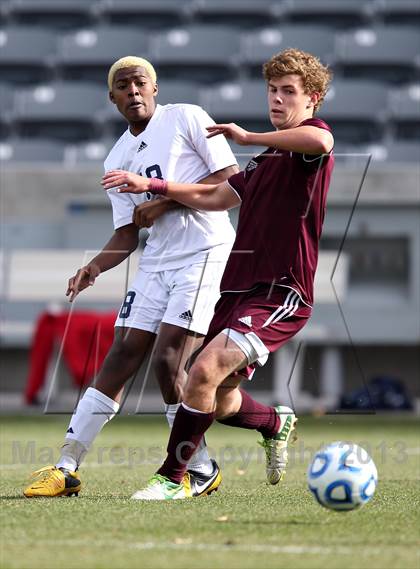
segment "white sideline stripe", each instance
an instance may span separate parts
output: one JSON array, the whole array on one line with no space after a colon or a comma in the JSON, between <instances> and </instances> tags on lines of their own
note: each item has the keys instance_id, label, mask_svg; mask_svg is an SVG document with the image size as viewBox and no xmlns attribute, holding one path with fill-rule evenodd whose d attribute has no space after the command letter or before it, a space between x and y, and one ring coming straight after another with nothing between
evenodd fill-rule
<instances>
[{"instance_id":1,"label":"white sideline stripe","mask_svg":"<svg viewBox=\"0 0 420 569\"><path fill-rule=\"evenodd\" d=\"M238 552L284 554L300 555L303 554L313 554L328 555L335 554L354 555L354 548L341 546L331 547L292 545L281 546L257 544L235 544L229 545L221 543L187 543L161 542L129 542L113 541L107 540L106 542L86 540L71 540L71 545L78 547L120 547L137 550L162 550L208 551L225 552L231 551ZM369 546L365 548L369 555L377 555L383 553L383 548L373 548ZM58 540L54 539L55 546L69 546L69 540ZM19 540L11 540L10 543L27 545L29 541ZM42 541L37 540L37 545L42 544L51 545L51 541L46 540ZM362 553L359 549L358 554Z\"/></svg>"}]
</instances>

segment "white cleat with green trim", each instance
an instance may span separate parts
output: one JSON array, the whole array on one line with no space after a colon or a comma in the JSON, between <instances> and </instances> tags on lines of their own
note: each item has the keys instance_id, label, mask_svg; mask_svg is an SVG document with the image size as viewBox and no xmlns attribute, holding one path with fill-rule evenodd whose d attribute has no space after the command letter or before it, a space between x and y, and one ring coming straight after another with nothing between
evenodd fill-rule
<instances>
[{"instance_id":1,"label":"white cleat with green trim","mask_svg":"<svg viewBox=\"0 0 420 569\"><path fill-rule=\"evenodd\" d=\"M292 443L297 438L295 432L296 425L298 420L291 408L284 406L277 406L275 409L280 419L280 427L278 433L272 438L264 438L259 444L264 448L266 455L266 473L268 482L273 485L277 484L284 476L288 461L288 456L287 447L290 439L292 436Z\"/></svg>"},{"instance_id":2,"label":"white cleat with green trim","mask_svg":"<svg viewBox=\"0 0 420 569\"><path fill-rule=\"evenodd\" d=\"M146 487L134 493L131 497L131 499L138 500L167 500L184 499L190 497L183 483L178 484L159 474L156 474L151 477L146 486Z\"/></svg>"}]
</instances>

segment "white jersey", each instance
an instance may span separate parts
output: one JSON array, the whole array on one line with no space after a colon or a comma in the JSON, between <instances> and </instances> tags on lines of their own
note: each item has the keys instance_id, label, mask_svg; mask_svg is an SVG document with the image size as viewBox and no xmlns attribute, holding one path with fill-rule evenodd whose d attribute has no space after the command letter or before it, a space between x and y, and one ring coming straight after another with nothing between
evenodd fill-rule
<instances>
[{"instance_id":1,"label":"white jersey","mask_svg":"<svg viewBox=\"0 0 420 569\"><path fill-rule=\"evenodd\" d=\"M119 138L104 162L105 172L116 169L121 169L137 173L147 177L155 177L183 183L196 183L214 172L235 164L236 160L228 144L222 135L207 140L205 127L215 123L200 106L185 104L169 104L164 106L157 105L154 113L145 130L137 136L132 135L129 129ZM235 234L227 212L204 212L183 207L166 213L157 219L151 229L141 260L141 268L148 273L178 268L188 264L204 261L210 257L211 261L225 260L234 240ZM131 223L134 206L151 199L162 199L149 193L141 194L117 193L114 189L107 192L112 204L115 229Z\"/></svg>"}]
</instances>

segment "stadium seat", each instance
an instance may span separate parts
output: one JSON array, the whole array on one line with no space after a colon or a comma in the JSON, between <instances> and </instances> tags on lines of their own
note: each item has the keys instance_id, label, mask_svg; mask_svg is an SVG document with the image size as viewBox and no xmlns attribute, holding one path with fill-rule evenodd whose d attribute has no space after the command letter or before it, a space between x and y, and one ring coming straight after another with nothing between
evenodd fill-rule
<instances>
[{"instance_id":1,"label":"stadium seat","mask_svg":"<svg viewBox=\"0 0 420 569\"><path fill-rule=\"evenodd\" d=\"M102 169L104 160L115 143L117 139L99 139L99 140L68 146L66 149L65 160L67 166L79 165L81 164L87 166L91 165L98 166Z\"/></svg>"},{"instance_id":2,"label":"stadium seat","mask_svg":"<svg viewBox=\"0 0 420 569\"><path fill-rule=\"evenodd\" d=\"M2 1L4 2L0 2L0 26L2 26L6 25L9 19L10 11L9 3Z\"/></svg>"},{"instance_id":3,"label":"stadium seat","mask_svg":"<svg viewBox=\"0 0 420 569\"><path fill-rule=\"evenodd\" d=\"M388 161L393 162L409 162L414 164L418 166L420 163L420 143L417 141L403 141L391 140L386 146L387 151Z\"/></svg>"},{"instance_id":4,"label":"stadium seat","mask_svg":"<svg viewBox=\"0 0 420 569\"><path fill-rule=\"evenodd\" d=\"M392 26L388 27L380 27L369 29L359 29L339 36L337 40L337 63L346 77L373 77L397 83L409 81L419 74L420 36L417 29L404 27Z\"/></svg>"},{"instance_id":5,"label":"stadium seat","mask_svg":"<svg viewBox=\"0 0 420 569\"><path fill-rule=\"evenodd\" d=\"M242 53L242 59L243 65L247 67L253 77L261 77L262 73L262 64L270 58L275 53L289 47L295 47L315 54L325 63L330 63L334 50L334 43L335 39L333 31L327 28L308 26L289 26L283 25L276 28L266 28L246 35L243 40Z\"/></svg>"},{"instance_id":6,"label":"stadium seat","mask_svg":"<svg viewBox=\"0 0 420 569\"><path fill-rule=\"evenodd\" d=\"M401 141L391 140L387 142L378 144L373 144L362 148L362 151L372 155L372 162L403 163L410 163L418 165L420 164L420 143L417 141Z\"/></svg>"},{"instance_id":7,"label":"stadium seat","mask_svg":"<svg viewBox=\"0 0 420 569\"><path fill-rule=\"evenodd\" d=\"M171 29L152 38L152 60L161 74L166 79L178 78L182 77L189 80L197 80L207 83L219 82L236 77L237 56L239 55L239 33L229 27L197 26Z\"/></svg>"},{"instance_id":8,"label":"stadium seat","mask_svg":"<svg viewBox=\"0 0 420 569\"><path fill-rule=\"evenodd\" d=\"M106 137L115 139L121 136L123 132L127 129L127 123L123 116L119 112L116 107L112 102L107 99L104 106L100 111L98 117L101 124L103 136Z\"/></svg>"},{"instance_id":9,"label":"stadium seat","mask_svg":"<svg viewBox=\"0 0 420 569\"><path fill-rule=\"evenodd\" d=\"M268 116L267 98L265 85L263 81L260 80L256 81L245 81L241 83L226 83L220 86L210 89L203 89L201 96L202 106L206 109L216 122L237 122L242 126L251 130L266 130L271 128Z\"/></svg>"},{"instance_id":10,"label":"stadium seat","mask_svg":"<svg viewBox=\"0 0 420 569\"><path fill-rule=\"evenodd\" d=\"M12 0L9 2L11 18L19 24L28 25L41 25L45 27L50 27L54 29L66 29L78 26L87 26L92 25L95 17L95 12L93 9L95 3L84 0Z\"/></svg>"},{"instance_id":11,"label":"stadium seat","mask_svg":"<svg viewBox=\"0 0 420 569\"><path fill-rule=\"evenodd\" d=\"M61 71L61 75L66 79L82 79L99 81L105 86L109 68L116 59L128 55L138 55L148 58L148 35L144 29L125 26L103 26L95 28L78 30L65 36L59 41L58 48L57 65Z\"/></svg>"},{"instance_id":12,"label":"stadium seat","mask_svg":"<svg viewBox=\"0 0 420 569\"><path fill-rule=\"evenodd\" d=\"M340 0L336 1L328 0L318 0L315 2L312 0L286 0L283 10L285 19L291 22L314 25L326 25L331 27L331 29L344 28L366 24L369 20L372 14L372 9L374 4L373 0Z\"/></svg>"},{"instance_id":13,"label":"stadium seat","mask_svg":"<svg viewBox=\"0 0 420 569\"><path fill-rule=\"evenodd\" d=\"M383 144L380 142L367 145L365 144L351 144L342 142L339 140L335 139L334 150L335 163L337 168L349 168L363 173L363 171L369 161L376 160L376 156L382 156L385 152Z\"/></svg>"},{"instance_id":14,"label":"stadium seat","mask_svg":"<svg viewBox=\"0 0 420 569\"><path fill-rule=\"evenodd\" d=\"M390 93L390 99L389 103L392 120L395 127L397 137L408 139L418 139L420 128L420 82L401 89L397 89Z\"/></svg>"},{"instance_id":15,"label":"stadium seat","mask_svg":"<svg viewBox=\"0 0 420 569\"><path fill-rule=\"evenodd\" d=\"M158 85L159 91L157 97L157 102L162 105L173 103L179 103L198 104L200 103L199 96L199 85L193 82L177 80L160 80L158 76Z\"/></svg>"},{"instance_id":16,"label":"stadium seat","mask_svg":"<svg viewBox=\"0 0 420 569\"><path fill-rule=\"evenodd\" d=\"M346 142L361 143L380 139L383 133L386 116L387 96L387 89L384 84L366 80L337 80L333 82L318 115L327 121L333 128L335 137L339 140Z\"/></svg>"},{"instance_id":17,"label":"stadium seat","mask_svg":"<svg viewBox=\"0 0 420 569\"><path fill-rule=\"evenodd\" d=\"M63 162L64 158L64 145L52 140L36 140L14 139L0 142L0 164L13 163L32 163Z\"/></svg>"},{"instance_id":18,"label":"stadium seat","mask_svg":"<svg viewBox=\"0 0 420 569\"><path fill-rule=\"evenodd\" d=\"M100 7L101 18L105 21L115 24L126 25L128 21L132 25L138 25L144 28L151 28L160 30L164 27L172 27L175 25L185 25L189 20L190 13L189 6L191 2L187 0L109 0L102 3Z\"/></svg>"},{"instance_id":19,"label":"stadium seat","mask_svg":"<svg viewBox=\"0 0 420 569\"><path fill-rule=\"evenodd\" d=\"M397 24L420 25L420 3L416 0L381 0L375 4L375 12L377 17L381 18L384 23L393 25Z\"/></svg>"},{"instance_id":20,"label":"stadium seat","mask_svg":"<svg viewBox=\"0 0 420 569\"><path fill-rule=\"evenodd\" d=\"M38 28L8 26L0 29L0 71L3 81L14 81L22 83L30 83L47 80L52 77L51 56L56 50L56 34L50 30Z\"/></svg>"},{"instance_id":21,"label":"stadium seat","mask_svg":"<svg viewBox=\"0 0 420 569\"><path fill-rule=\"evenodd\" d=\"M99 115L99 111L106 105L107 93L105 88L85 83L58 82L54 84L29 88L18 93L15 110L15 120L17 124L18 131L21 136L36 137L51 137L69 140L90 139L98 136L98 124L96 120Z\"/></svg>"},{"instance_id":22,"label":"stadium seat","mask_svg":"<svg viewBox=\"0 0 420 569\"><path fill-rule=\"evenodd\" d=\"M232 27L249 28L254 28L258 26L265 26L272 25L276 18L275 3L271 0L260 0L256 2L253 0L204 0L201 2L193 4L194 19L205 24L213 24L222 25L228 22Z\"/></svg>"},{"instance_id":23,"label":"stadium seat","mask_svg":"<svg viewBox=\"0 0 420 569\"><path fill-rule=\"evenodd\" d=\"M365 164L368 158L371 158L372 164L381 163L405 163L420 164L420 143L413 141L401 141L390 139L384 141L380 140L367 144L344 144L339 141L334 144L334 153L336 160L336 165L354 165L359 167Z\"/></svg>"},{"instance_id":24,"label":"stadium seat","mask_svg":"<svg viewBox=\"0 0 420 569\"><path fill-rule=\"evenodd\" d=\"M1 103L0 124L0 140L4 139L11 134L11 114L14 104L14 89L8 84L0 83L0 99Z\"/></svg>"}]
</instances>

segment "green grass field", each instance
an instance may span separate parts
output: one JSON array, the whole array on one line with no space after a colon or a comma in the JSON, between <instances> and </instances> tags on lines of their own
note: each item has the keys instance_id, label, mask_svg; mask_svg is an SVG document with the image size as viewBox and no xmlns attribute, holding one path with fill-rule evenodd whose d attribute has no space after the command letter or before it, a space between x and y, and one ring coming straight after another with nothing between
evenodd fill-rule
<instances>
[{"instance_id":1,"label":"green grass field","mask_svg":"<svg viewBox=\"0 0 420 569\"><path fill-rule=\"evenodd\" d=\"M420 460L419 421L409 417L347 416L302 417L299 424L299 440L294 446L286 479L275 488L266 484L262 451L258 450L256 433L215 425L209 433L208 443L223 469L224 480L219 492L199 499L161 503L145 503L130 501L129 496L144 483L160 463L168 432L163 417L120 417L104 428L81 471L83 488L78 498L27 499L22 496L22 489L31 471L54 461L70 417L4 417L1 422L1 567L6 568L166 568L325 568L414 569L420 567L419 548L420 543L419 488ZM379 485L373 500L360 510L347 513L330 512L318 506L306 486L306 471L310 455L319 445L334 440L350 440L364 446L373 456L379 472Z\"/></svg>"}]
</instances>

